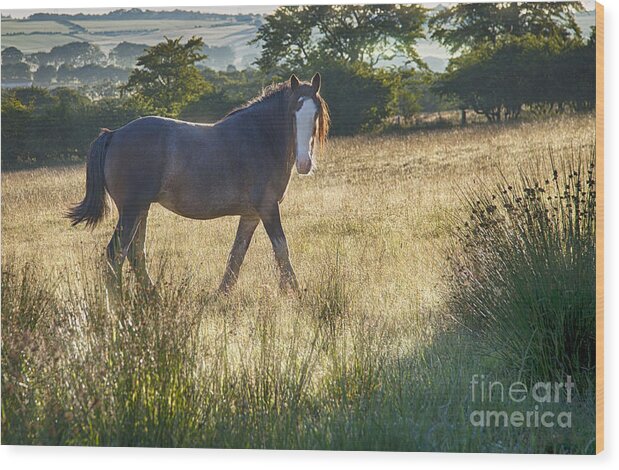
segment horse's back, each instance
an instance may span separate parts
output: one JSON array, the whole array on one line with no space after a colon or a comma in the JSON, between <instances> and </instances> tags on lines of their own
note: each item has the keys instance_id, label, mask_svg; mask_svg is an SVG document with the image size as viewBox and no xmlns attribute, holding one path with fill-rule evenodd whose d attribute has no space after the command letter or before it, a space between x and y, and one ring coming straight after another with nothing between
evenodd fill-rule
<instances>
[{"instance_id":1,"label":"horse's back","mask_svg":"<svg viewBox=\"0 0 619 470\"><path fill-rule=\"evenodd\" d=\"M155 199L161 187L162 180L166 172L166 167L171 163L170 156L177 157L178 152L170 152L170 148L174 146L179 134L184 134L195 125L171 119L153 116L149 116L137 119L116 130L112 134L106 156L105 169L106 185L109 193L116 202L123 204L129 202L141 203L148 200L150 202Z\"/></svg>"}]
</instances>

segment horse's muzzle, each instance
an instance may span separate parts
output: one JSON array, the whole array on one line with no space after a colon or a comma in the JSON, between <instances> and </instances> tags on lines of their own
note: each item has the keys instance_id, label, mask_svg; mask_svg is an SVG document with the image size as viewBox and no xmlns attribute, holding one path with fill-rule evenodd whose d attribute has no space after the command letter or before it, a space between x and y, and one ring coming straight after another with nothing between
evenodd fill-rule
<instances>
[{"instance_id":1,"label":"horse's muzzle","mask_svg":"<svg viewBox=\"0 0 619 470\"><path fill-rule=\"evenodd\" d=\"M312 160L310 156L298 156L296 159L296 163L297 173L305 175L311 172L312 168Z\"/></svg>"}]
</instances>

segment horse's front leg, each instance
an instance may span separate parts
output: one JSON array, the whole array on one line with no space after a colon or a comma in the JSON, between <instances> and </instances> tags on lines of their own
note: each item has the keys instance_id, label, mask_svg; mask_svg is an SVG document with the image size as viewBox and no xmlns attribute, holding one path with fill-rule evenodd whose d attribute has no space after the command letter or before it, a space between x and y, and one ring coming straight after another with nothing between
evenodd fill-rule
<instances>
[{"instance_id":1,"label":"horse's front leg","mask_svg":"<svg viewBox=\"0 0 619 470\"><path fill-rule=\"evenodd\" d=\"M255 230L260 220L257 216L241 216L234 243L228 258L226 269L224 276L219 287L219 292L226 293L236 284L241 266L250 243Z\"/></svg>"},{"instance_id":2,"label":"horse's front leg","mask_svg":"<svg viewBox=\"0 0 619 470\"><path fill-rule=\"evenodd\" d=\"M297 279L290 261L288 245L281 223L279 205L276 204L260 215L268 235L271 241L273 249L280 273L280 288L285 289L289 287L296 292L299 289Z\"/></svg>"}]
</instances>

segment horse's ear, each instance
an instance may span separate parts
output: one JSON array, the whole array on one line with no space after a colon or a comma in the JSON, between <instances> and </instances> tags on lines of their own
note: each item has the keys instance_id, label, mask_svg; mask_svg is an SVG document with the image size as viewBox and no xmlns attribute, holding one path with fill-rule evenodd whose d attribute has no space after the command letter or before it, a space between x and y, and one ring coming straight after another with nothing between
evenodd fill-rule
<instances>
[{"instance_id":1,"label":"horse's ear","mask_svg":"<svg viewBox=\"0 0 619 470\"><path fill-rule=\"evenodd\" d=\"M299 81L295 74L292 74L290 78L290 82L291 88L293 91L297 89L299 86Z\"/></svg>"},{"instance_id":2,"label":"horse's ear","mask_svg":"<svg viewBox=\"0 0 619 470\"><path fill-rule=\"evenodd\" d=\"M321 75L317 72L315 74L312 79L312 85L314 92L314 93L318 93L320 89L321 83Z\"/></svg>"}]
</instances>

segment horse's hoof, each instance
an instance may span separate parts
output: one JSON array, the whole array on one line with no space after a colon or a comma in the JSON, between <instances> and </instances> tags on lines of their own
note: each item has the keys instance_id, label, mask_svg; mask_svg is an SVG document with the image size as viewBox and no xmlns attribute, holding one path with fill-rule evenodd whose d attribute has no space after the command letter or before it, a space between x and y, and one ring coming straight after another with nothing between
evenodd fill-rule
<instances>
[{"instance_id":1,"label":"horse's hoof","mask_svg":"<svg viewBox=\"0 0 619 470\"><path fill-rule=\"evenodd\" d=\"M288 283L284 284L280 284L280 291L291 297L296 297L300 298L302 296L302 292L298 285L295 285Z\"/></svg>"},{"instance_id":2,"label":"horse's hoof","mask_svg":"<svg viewBox=\"0 0 619 470\"><path fill-rule=\"evenodd\" d=\"M218 295L226 296L229 295L232 289L232 286L226 285L220 285L216 292L217 296Z\"/></svg>"}]
</instances>

